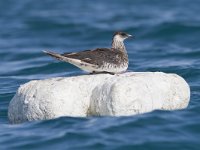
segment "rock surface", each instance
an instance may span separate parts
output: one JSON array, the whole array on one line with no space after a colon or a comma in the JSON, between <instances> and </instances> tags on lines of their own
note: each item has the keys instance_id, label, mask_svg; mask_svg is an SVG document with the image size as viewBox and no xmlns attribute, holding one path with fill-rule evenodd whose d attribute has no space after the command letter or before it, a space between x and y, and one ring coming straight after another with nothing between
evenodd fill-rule
<instances>
[{"instance_id":1,"label":"rock surface","mask_svg":"<svg viewBox=\"0 0 200 150\"><path fill-rule=\"evenodd\" d=\"M31 81L21 86L20 87L11 101L9 105L8 116L11 123L18 123L35 120L42 120L56 118L62 116L83 117L95 115L104 116L122 116L133 115L152 111L156 109L167 110L183 109L187 107L190 99L190 88L183 78L175 74L168 74L160 72L129 72L119 75L102 74L96 75L86 75L71 77L61 77L43 80L37 80Z\"/></svg>"}]
</instances>

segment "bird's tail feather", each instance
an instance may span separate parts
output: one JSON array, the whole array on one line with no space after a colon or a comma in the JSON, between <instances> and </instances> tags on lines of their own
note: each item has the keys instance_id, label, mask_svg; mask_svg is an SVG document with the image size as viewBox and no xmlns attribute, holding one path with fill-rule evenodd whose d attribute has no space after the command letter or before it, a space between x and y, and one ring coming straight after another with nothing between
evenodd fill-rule
<instances>
[{"instance_id":1,"label":"bird's tail feather","mask_svg":"<svg viewBox=\"0 0 200 150\"><path fill-rule=\"evenodd\" d=\"M81 63L81 61L77 59L75 59L69 58L60 54L53 52L44 50L43 52L48 55L61 61L67 62L79 67Z\"/></svg>"},{"instance_id":2,"label":"bird's tail feather","mask_svg":"<svg viewBox=\"0 0 200 150\"><path fill-rule=\"evenodd\" d=\"M43 52L48 55L62 61L68 61L66 60L68 59L60 54L53 52L44 50Z\"/></svg>"},{"instance_id":3,"label":"bird's tail feather","mask_svg":"<svg viewBox=\"0 0 200 150\"><path fill-rule=\"evenodd\" d=\"M87 72L91 72L90 70L88 71L88 69L87 70L86 66L90 68L93 67L91 68L95 68L96 66L92 64L90 64L86 62L82 62L81 60L77 59L70 58L57 53L56 53L49 51L42 51L45 53L49 55L50 55L50 56L62 61L67 62L76 66L83 70L87 71ZM85 66L85 69L82 68Z\"/></svg>"}]
</instances>

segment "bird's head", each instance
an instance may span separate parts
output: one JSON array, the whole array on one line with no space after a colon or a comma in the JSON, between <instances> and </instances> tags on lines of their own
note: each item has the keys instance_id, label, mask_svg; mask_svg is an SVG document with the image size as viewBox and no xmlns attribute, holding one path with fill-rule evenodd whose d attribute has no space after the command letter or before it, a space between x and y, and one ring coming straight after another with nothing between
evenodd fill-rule
<instances>
[{"instance_id":1,"label":"bird's head","mask_svg":"<svg viewBox=\"0 0 200 150\"><path fill-rule=\"evenodd\" d=\"M115 32L114 37L113 35L113 39L119 41L123 41L128 38L133 36L124 32Z\"/></svg>"}]
</instances>

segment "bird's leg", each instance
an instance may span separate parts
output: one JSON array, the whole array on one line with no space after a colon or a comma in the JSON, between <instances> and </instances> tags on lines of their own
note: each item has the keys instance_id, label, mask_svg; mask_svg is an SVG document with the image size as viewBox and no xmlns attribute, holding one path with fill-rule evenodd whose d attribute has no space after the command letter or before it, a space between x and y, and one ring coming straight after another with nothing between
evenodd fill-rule
<instances>
[{"instance_id":1,"label":"bird's leg","mask_svg":"<svg viewBox=\"0 0 200 150\"><path fill-rule=\"evenodd\" d=\"M106 73L111 75L115 75L115 73L109 72L104 71L104 72L101 73Z\"/></svg>"},{"instance_id":2,"label":"bird's leg","mask_svg":"<svg viewBox=\"0 0 200 150\"><path fill-rule=\"evenodd\" d=\"M97 74L108 74L115 75L115 73L103 71L104 72L94 72L94 71L90 73L90 75Z\"/></svg>"},{"instance_id":3,"label":"bird's leg","mask_svg":"<svg viewBox=\"0 0 200 150\"><path fill-rule=\"evenodd\" d=\"M93 71L93 72L88 73L91 75L92 75L97 73Z\"/></svg>"}]
</instances>

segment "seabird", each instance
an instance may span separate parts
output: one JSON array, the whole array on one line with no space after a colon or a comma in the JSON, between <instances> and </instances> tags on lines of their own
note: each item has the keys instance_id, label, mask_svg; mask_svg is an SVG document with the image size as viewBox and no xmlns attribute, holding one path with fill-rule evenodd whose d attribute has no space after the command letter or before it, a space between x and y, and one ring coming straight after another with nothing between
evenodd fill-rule
<instances>
[{"instance_id":1,"label":"seabird","mask_svg":"<svg viewBox=\"0 0 200 150\"><path fill-rule=\"evenodd\" d=\"M78 52L75 52L60 54L54 52L48 51L42 51L45 53L57 59L71 64L83 70L92 74L99 73L107 73L114 74L121 73L126 71L128 67L128 57L126 49L124 44L124 40L130 37L131 37L131 35L124 32L116 32L113 37L112 42L112 47L110 48L98 48L91 50L86 50Z\"/></svg>"}]
</instances>

